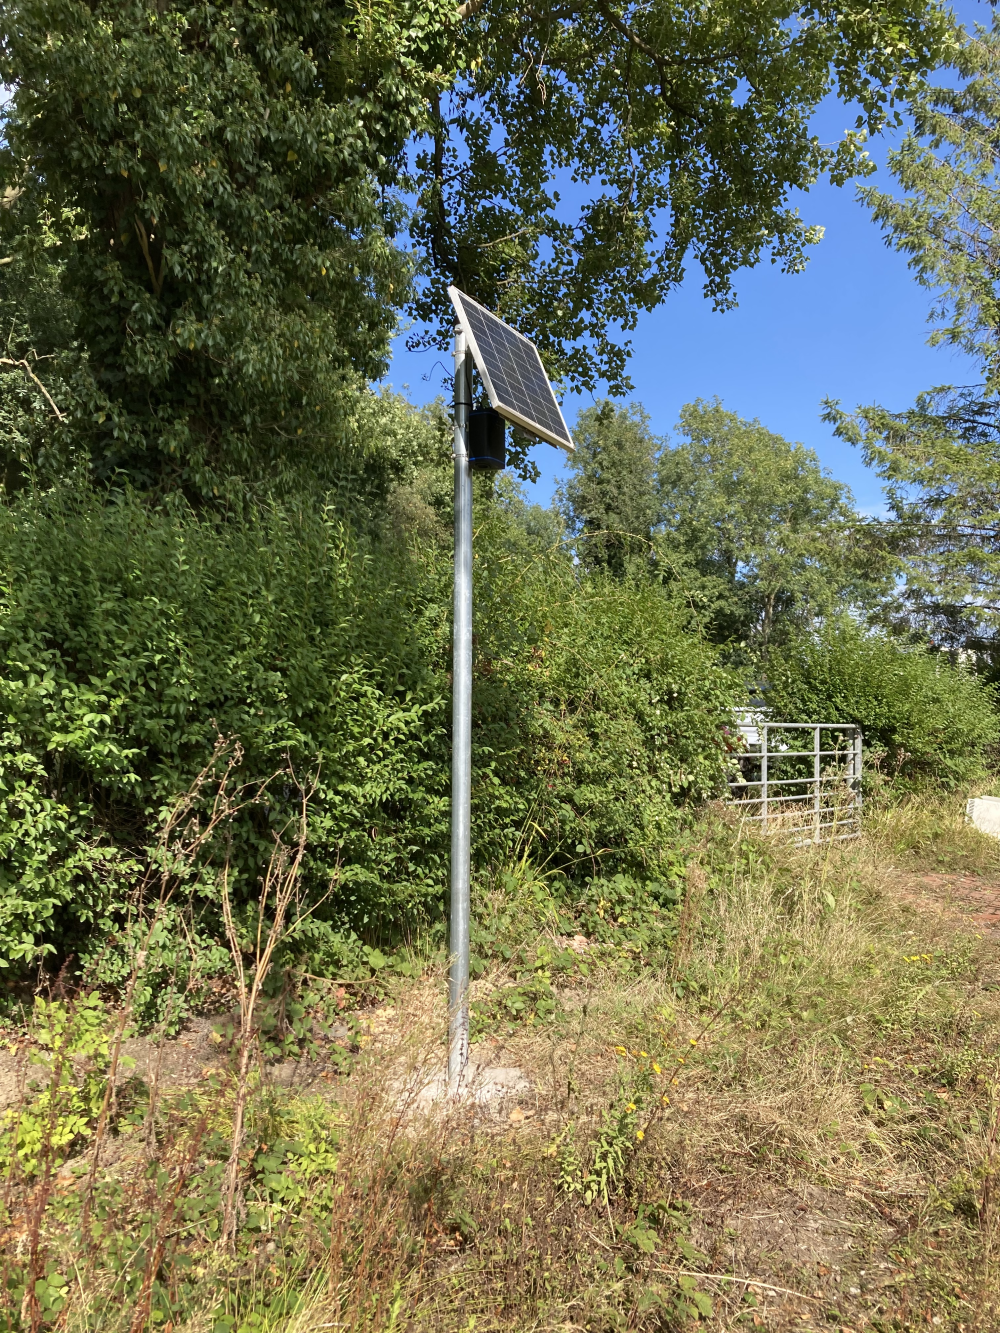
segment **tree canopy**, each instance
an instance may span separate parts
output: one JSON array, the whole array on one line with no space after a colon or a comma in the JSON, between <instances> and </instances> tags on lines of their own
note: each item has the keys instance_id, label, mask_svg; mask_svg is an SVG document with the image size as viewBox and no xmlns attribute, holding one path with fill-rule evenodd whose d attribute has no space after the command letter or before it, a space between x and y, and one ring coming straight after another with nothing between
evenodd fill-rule
<instances>
[{"instance_id":1,"label":"tree canopy","mask_svg":"<svg viewBox=\"0 0 1000 1333\"><path fill-rule=\"evenodd\" d=\"M995 654L1000 618L1000 267L996 242L1000 234L1000 27L979 31L955 59L956 86L927 90L916 102L914 128L888 162L904 196L873 189L861 190L890 245L906 255L917 280L934 292L931 342L959 348L973 357L983 376L978 384L940 386L920 395L913 407L900 411L873 404L848 415L834 402L827 409L841 436L862 448L865 459L885 479L893 542L904 559L908 578L896 612L905 622L947 644L977 648Z\"/></svg>"},{"instance_id":2,"label":"tree canopy","mask_svg":"<svg viewBox=\"0 0 1000 1333\"><path fill-rule=\"evenodd\" d=\"M180 486L202 497L304 465L318 471L343 431L342 385L380 375L400 312L423 320L429 342L442 342L452 322L443 288L454 280L537 339L552 371L568 384L627 388L625 333L679 283L691 258L704 268L707 294L719 305L731 303L734 272L764 257L796 270L817 233L789 205L789 193L829 171L839 181L866 169L862 138L879 130L955 45L952 23L936 0L852 0L838 7L728 1L696 10L674 1L545 3L527 10L509 0L378 0L374 3L170 0L152 7L137 0L13 0L0 17L0 74L9 88L0 165L3 303L13 308L10 363L19 387L7 411L21 467L83 455L101 478L123 472L145 488ZM810 111L830 91L861 108L856 129L831 148L808 129ZM24 292L31 284L55 295L59 319Z\"/></svg>"},{"instance_id":3,"label":"tree canopy","mask_svg":"<svg viewBox=\"0 0 1000 1333\"><path fill-rule=\"evenodd\" d=\"M823 470L814 452L728 410L718 401L695 401L682 408L675 441L655 436L640 404L619 407L607 400L581 412L574 431L577 448L561 498L561 509L582 565L621 575L641 573L682 586L692 604L700 609L715 640L756 653L846 607L870 607L889 589L893 567L872 529L855 511L850 490Z\"/></svg>"},{"instance_id":4,"label":"tree canopy","mask_svg":"<svg viewBox=\"0 0 1000 1333\"><path fill-rule=\"evenodd\" d=\"M339 383L351 373L371 378L381 373L409 269L393 241L398 205L379 191L395 181L394 169L439 66L433 38L447 28L441 4L402 6L365 25L339 5L182 3L159 6L43 0L6 7L2 33L3 80L16 88L6 114L3 159L9 256L25 267L56 260L74 337L57 358L65 383L61 396L76 443L86 443L99 477L122 469L143 485L165 479L203 493L220 489L228 475L267 471L315 446L329 430Z\"/></svg>"},{"instance_id":5,"label":"tree canopy","mask_svg":"<svg viewBox=\"0 0 1000 1333\"><path fill-rule=\"evenodd\" d=\"M429 338L442 346L451 317L440 327L445 285L454 280L538 341L554 369L572 385L592 389L603 376L613 393L628 392L625 347L614 331L634 329L638 312L654 308L680 283L691 260L703 268L706 294L721 308L733 303L733 274L767 256L790 272L799 269L822 228L808 225L788 202L792 189L807 188L825 171L840 182L869 168L862 147L865 136L878 132L956 43L953 25L940 5L919 0L852 0L840 5L725 0L694 7L671 0L545 0L527 7L511 0L468 0L457 40L456 80L433 105L414 176L420 199L412 230L425 266L414 310L434 326ZM810 113L829 92L858 110L855 128L837 145L824 145L809 127Z\"/></svg>"},{"instance_id":6,"label":"tree canopy","mask_svg":"<svg viewBox=\"0 0 1000 1333\"><path fill-rule=\"evenodd\" d=\"M570 460L571 473L560 493L560 507L570 535L576 538L577 554L588 568L605 568L618 575L637 563L649 563L653 532L660 520L660 506L656 482L657 459L664 442L650 432L648 416L639 404L620 407L606 400L580 412L573 431L576 450Z\"/></svg>"},{"instance_id":7,"label":"tree canopy","mask_svg":"<svg viewBox=\"0 0 1000 1333\"><path fill-rule=\"evenodd\" d=\"M719 401L697 401L682 408L677 445L660 456L659 475L664 550L685 560L696 578L687 580L710 608L715 637L766 652L771 643L848 606L869 604L887 582L886 566L866 539L865 527L854 508L850 489L823 470L814 452L724 409Z\"/></svg>"}]
</instances>

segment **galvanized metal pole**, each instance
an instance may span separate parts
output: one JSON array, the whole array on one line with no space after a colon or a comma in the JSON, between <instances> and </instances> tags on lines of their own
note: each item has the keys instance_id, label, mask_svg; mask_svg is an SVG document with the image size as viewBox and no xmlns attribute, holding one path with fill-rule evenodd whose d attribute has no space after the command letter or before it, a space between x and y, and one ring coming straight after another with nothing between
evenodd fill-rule
<instances>
[{"instance_id":1,"label":"galvanized metal pole","mask_svg":"<svg viewBox=\"0 0 1000 1333\"><path fill-rule=\"evenodd\" d=\"M761 813L762 830L765 834L768 829L768 799L769 795L768 788L768 726L764 723L761 728L761 790L762 794Z\"/></svg>"},{"instance_id":2,"label":"galvanized metal pole","mask_svg":"<svg viewBox=\"0 0 1000 1333\"><path fill-rule=\"evenodd\" d=\"M467 1066L469 1041L469 1012L471 775L472 599L472 475L468 457L468 430L471 405L471 362L463 330L456 326L454 348L454 427L455 537L454 576L451 853L450 945L448 1078L452 1088L458 1086Z\"/></svg>"}]
</instances>

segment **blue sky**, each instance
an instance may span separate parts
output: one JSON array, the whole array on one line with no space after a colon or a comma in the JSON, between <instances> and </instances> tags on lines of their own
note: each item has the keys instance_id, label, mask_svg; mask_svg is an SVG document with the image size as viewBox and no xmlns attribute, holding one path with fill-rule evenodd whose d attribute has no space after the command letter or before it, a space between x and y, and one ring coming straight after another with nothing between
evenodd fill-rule
<instances>
[{"instance_id":1,"label":"blue sky","mask_svg":"<svg viewBox=\"0 0 1000 1333\"><path fill-rule=\"evenodd\" d=\"M794 200L806 221L826 227L824 239L813 248L805 273L787 276L767 263L736 276L739 308L715 314L701 292L701 272L694 267L684 285L657 310L640 318L630 368L635 398L648 410L655 431L669 434L684 402L718 395L727 408L814 449L825 468L850 485L858 505L867 512L880 512L882 496L879 480L864 467L856 450L837 440L820 418L823 397L839 398L846 407L878 401L893 409L908 406L918 392L937 384L974 381L976 374L964 357L950 349L927 347L929 293L914 282L903 258L889 249L850 185L839 189L823 183ZM399 337L387 381L419 404L443 393L448 366L438 352L408 353ZM541 444L533 451L542 475L531 497L546 505L563 473L561 452ZM849 111L830 100L817 111L816 130L825 142L838 138L854 120ZM954 6L965 23L989 21L989 5L968 0ZM890 190L893 182L882 165L886 142L871 145L880 170L868 180ZM571 428L578 409L591 401L590 396L568 396L562 406Z\"/></svg>"}]
</instances>

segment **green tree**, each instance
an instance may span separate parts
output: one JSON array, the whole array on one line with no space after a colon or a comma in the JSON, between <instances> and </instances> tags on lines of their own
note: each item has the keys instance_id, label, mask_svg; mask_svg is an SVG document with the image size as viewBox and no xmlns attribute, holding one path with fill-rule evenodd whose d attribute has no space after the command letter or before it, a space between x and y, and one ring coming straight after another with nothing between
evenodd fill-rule
<instances>
[{"instance_id":1,"label":"green tree","mask_svg":"<svg viewBox=\"0 0 1000 1333\"><path fill-rule=\"evenodd\" d=\"M848 488L823 471L814 452L725 410L717 399L712 402L697 401L682 408L679 426L681 441L661 455L659 469L663 553L708 611L715 637L766 652L771 643L845 605L870 602L888 581L888 571L868 542Z\"/></svg>"},{"instance_id":2,"label":"green tree","mask_svg":"<svg viewBox=\"0 0 1000 1333\"><path fill-rule=\"evenodd\" d=\"M628 392L627 349L613 330L634 330L639 311L655 308L680 283L691 260L704 270L706 293L720 309L732 305L734 272L768 256L789 272L799 271L822 229L807 225L788 198L826 173L839 182L870 169L862 142L896 117L896 104L922 85L923 76L953 50L957 39L947 10L934 0L849 0L837 6L770 0L718 0L701 7L665 0L468 0L460 6L455 82L434 99L416 163L418 203L411 231L428 267L413 311L432 325L428 340L443 347L451 328L444 287L454 281L538 340L553 372L589 391L604 377L615 394ZM812 109L831 92L858 112L855 128L837 145L826 145L809 129Z\"/></svg>"},{"instance_id":3,"label":"green tree","mask_svg":"<svg viewBox=\"0 0 1000 1333\"><path fill-rule=\"evenodd\" d=\"M851 0L835 9L730 0L696 11L668 0L617 7L603 0L525 8L507 0L349 0L345 3L100 0L11 0L0 15L0 77L14 92L5 109L1 169L4 302L18 303L19 284L56 276L69 341L31 323L31 300L17 305L10 402L20 415L8 461L63 466L81 450L101 478L123 471L145 488L183 487L192 497L236 490L233 478L268 481L300 467L322 476L343 435L343 387L380 373L400 309L431 321L430 340L446 339L451 320L443 285L455 279L539 340L553 370L570 383L626 385L625 352L606 330L629 327L681 281L689 254L702 265L715 303L730 303L732 273L766 254L794 271L817 234L788 205L788 195L829 171L838 181L867 168L861 144L952 47L952 25L937 0ZM808 130L809 112L830 91L860 106L859 126L837 148L826 148ZM559 180L575 180L584 199L575 221L560 198ZM410 201L414 255L404 254L399 233ZM423 276L411 301L412 260Z\"/></svg>"},{"instance_id":4,"label":"green tree","mask_svg":"<svg viewBox=\"0 0 1000 1333\"><path fill-rule=\"evenodd\" d=\"M400 211L389 194L409 135L450 55L453 12L444 0L389 4L364 19L343 5L248 2L222 7L196 0L153 6L140 1L27 0L5 7L0 24L0 71L15 92L6 109L0 170L7 192L3 214L10 302L27 275L44 281L55 263L72 339L38 349L29 311L21 309L20 359L54 354L45 368L60 440L68 448L85 447L100 478L124 469L141 486L180 486L198 496L221 491L232 476L273 479L278 470L308 460L318 471L341 426L344 387L381 374L410 271L393 239Z\"/></svg>"},{"instance_id":5,"label":"green tree","mask_svg":"<svg viewBox=\"0 0 1000 1333\"><path fill-rule=\"evenodd\" d=\"M571 475L560 492L560 507L582 562L589 568L604 568L619 575L637 562L649 562L653 530L658 521L659 507L655 484L657 458L663 443L650 432L648 415L637 403L621 408L606 400L580 412L573 432L576 449L570 460Z\"/></svg>"},{"instance_id":6,"label":"green tree","mask_svg":"<svg viewBox=\"0 0 1000 1333\"><path fill-rule=\"evenodd\" d=\"M905 562L907 582L896 611L901 620L947 644L970 647L995 655L1000 623L1000 256L1000 182L996 171L1000 145L1000 27L979 31L955 59L960 86L927 91L916 103L914 128L888 162L905 195L901 198L872 188L861 191L891 246L907 256L918 281L934 292L932 343L954 346L971 355L981 368L982 380L974 385L938 387L920 396L911 408L898 412L876 404L848 414L831 402L826 413L842 437L860 446L866 462L884 478L891 516L890 535Z\"/></svg>"}]
</instances>

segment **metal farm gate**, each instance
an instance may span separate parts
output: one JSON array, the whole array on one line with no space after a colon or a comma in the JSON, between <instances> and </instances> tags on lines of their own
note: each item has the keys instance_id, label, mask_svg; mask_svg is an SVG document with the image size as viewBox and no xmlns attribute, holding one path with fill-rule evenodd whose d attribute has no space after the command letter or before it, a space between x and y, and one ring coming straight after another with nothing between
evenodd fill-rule
<instances>
[{"instance_id":1,"label":"metal farm gate","mask_svg":"<svg viewBox=\"0 0 1000 1333\"><path fill-rule=\"evenodd\" d=\"M859 836L862 801L862 735L859 727L845 724L746 723L739 728L747 749L734 755L740 772L730 782L730 804L741 811L744 821L759 824L763 832L776 832L790 836L796 845L852 838Z\"/></svg>"}]
</instances>

